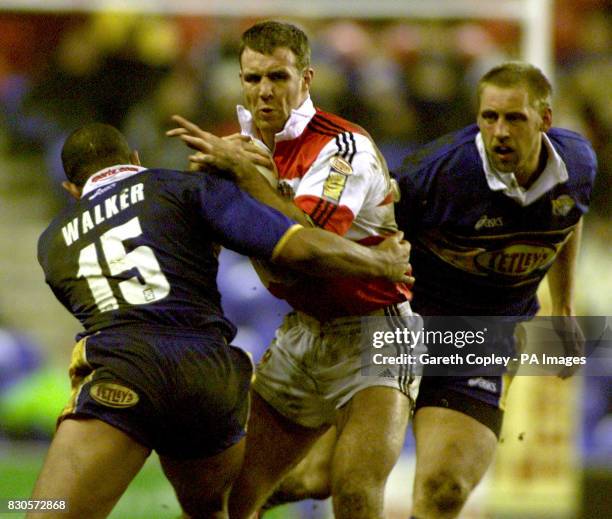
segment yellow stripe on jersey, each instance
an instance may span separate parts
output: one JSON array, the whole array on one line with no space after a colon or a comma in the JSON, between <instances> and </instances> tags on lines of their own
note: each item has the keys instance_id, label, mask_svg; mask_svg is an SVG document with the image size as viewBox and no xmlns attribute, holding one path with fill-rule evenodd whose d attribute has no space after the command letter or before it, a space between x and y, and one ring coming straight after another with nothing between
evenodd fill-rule
<instances>
[{"instance_id":1,"label":"yellow stripe on jersey","mask_svg":"<svg viewBox=\"0 0 612 519\"><path fill-rule=\"evenodd\" d=\"M303 225L295 224L289 228L277 243L274 248L271 259L273 262L277 258L283 248L291 237L297 232L303 228Z\"/></svg>"}]
</instances>

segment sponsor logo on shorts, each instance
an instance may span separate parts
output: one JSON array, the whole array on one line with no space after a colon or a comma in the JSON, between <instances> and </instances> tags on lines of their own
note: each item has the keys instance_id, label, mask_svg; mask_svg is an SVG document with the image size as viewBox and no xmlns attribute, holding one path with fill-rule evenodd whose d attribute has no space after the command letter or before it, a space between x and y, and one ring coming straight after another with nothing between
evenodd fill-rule
<instances>
[{"instance_id":1,"label":"sponsor logo on shorts","mask_svg":"<svg viewBox=\"0 0 612 519\"><path fill-rule=\"evenodd\" d=\"M571 210L575 205L575 201L568 195L562 195L559 197L551 201L552 205L552 211L553 215L558 216L566 216Z\"/></svg>"},{"instance_id":2,"label":"sponsor logo on shorts","mask_svg":"<svg viewBox=\"0 0 612 519\"><path fill-rule=\"evenodd\" d=\"M91 397L99 403L109 407L118 408L124 408L131 407L137 404L139 400L139 397L137 393L131 389L121 385L113 383L107 383L103 382L95 384L91 387L89 392Z\"/></svg>"},{"instance_id":3,"label":"sponsor logo on shorts","mask_svg":"<svg viewBox=\"0 0 612 519\"><path fill-rule=\"evenodd\" d=\"M478 387L486 391L493 393L497 393L497 383L485 379L481 377L476 378L472 378L468 380L468 387Z\"/></svg>"}]
</instances>

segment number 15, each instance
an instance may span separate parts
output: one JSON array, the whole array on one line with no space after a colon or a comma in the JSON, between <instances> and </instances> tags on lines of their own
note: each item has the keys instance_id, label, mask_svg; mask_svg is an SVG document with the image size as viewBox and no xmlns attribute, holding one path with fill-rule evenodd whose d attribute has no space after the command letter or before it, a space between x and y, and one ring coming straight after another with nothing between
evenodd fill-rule
<instances>
[{"instance_id":1,"label":"number 15","mask_svg":"<svg viewBox=\"0 0 612 519\"><path fill-rule=\"evenodd\" d=\"M170 291L169 282L163 273L152 249L147 246L140 246L129 252L125 248L122 241L140 236L143 232L137 216L124 224L111 229L99 237L105 259L112 277L133 268L137 269L144 284L140 281L138 275L118 283L122 295L127 303L135 305L148 304L166 297ZM107 279L104 275L98 259L95 244L93 243L81 249L79 257L79 269L76 277L85 277L99 311L103 312L118 309L118 302Z\"/></svg>"}]
</instances>

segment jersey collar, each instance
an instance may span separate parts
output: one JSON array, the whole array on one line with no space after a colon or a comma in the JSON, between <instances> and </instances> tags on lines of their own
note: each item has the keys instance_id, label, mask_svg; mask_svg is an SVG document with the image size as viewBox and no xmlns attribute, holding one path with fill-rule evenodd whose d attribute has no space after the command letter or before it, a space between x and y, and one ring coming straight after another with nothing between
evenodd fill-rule
<instances>
[{"instance_id":1,"label":"jersey collar","mask_svg":"<svg viewBox=\"0 0 612 519\"><path fill-rule=\"evenodd\" d=\"M132 176L147 169L136 165L126 164L124 165L115 165L98 171L88 179L83 188L81 197L83 197L95 189L100 188Z\"/></svg>"},{"instance_id":2,"label":"jersey collar","mask_svg":"<svg viewBox=\"0 0 612 519\"><path fill-rule=\"evenodd\" d=\"M507 196L513 199L523 206L531 204L555 186L568 180L568 172L564 162L553 146L547 135L543 133L543 143L546 147L548 152L548 158L546 166L536 181L526 190L518 184L514 173L505 173L497 171L489 162L485 149L480 131L475 138L476 145L483 164L486 179L491 191L501 191Z\"/></svg>"},{"instance_id":3,"label":"jersey collar","mask_svg":"<svg viewBox=\"0 0 612 519\"><path fill-rule=\"evenodd\" d=\"M290 116L282 130L275 135L275 142L290 140L294 139L301 135L312 118L317 112L309 95L301 106L292 110ZM242 105L237 105L237 116L241 129L241 133L250 137L257 141L262 142L253 123L253 118L251 112Z\"/></svg>"}]
</instances>

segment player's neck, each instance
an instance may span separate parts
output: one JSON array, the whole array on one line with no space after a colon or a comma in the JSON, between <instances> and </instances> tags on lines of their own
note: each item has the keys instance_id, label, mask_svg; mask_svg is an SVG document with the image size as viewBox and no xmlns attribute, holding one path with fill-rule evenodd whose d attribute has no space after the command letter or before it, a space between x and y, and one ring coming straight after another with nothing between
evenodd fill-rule
<instances>
[{"instance_id":1,"label":"player's neck","mask_svg":"<svg viewBox=\"0 0 612 519\"><path fill-rule=\"evenodd\" d=\"M262 131L262 130L258 128L257 131L261 139L271 151L274 151L275 143L275 132L266 131Z\"/></svg>"},{"instance_id":2,"label":"player's neck","mask_svg":"<svg viewBox=\"0 0 612 519\"><path fill-rule=\"evenodd\" d=\"M515 174L518 184L524 189L529 189L539 177L545 169L548 161L548 152L547 147L540 141L540 148L537 154L537 161L533 166L524 171L516 171Z\"/></svg>"}]
</instances>

